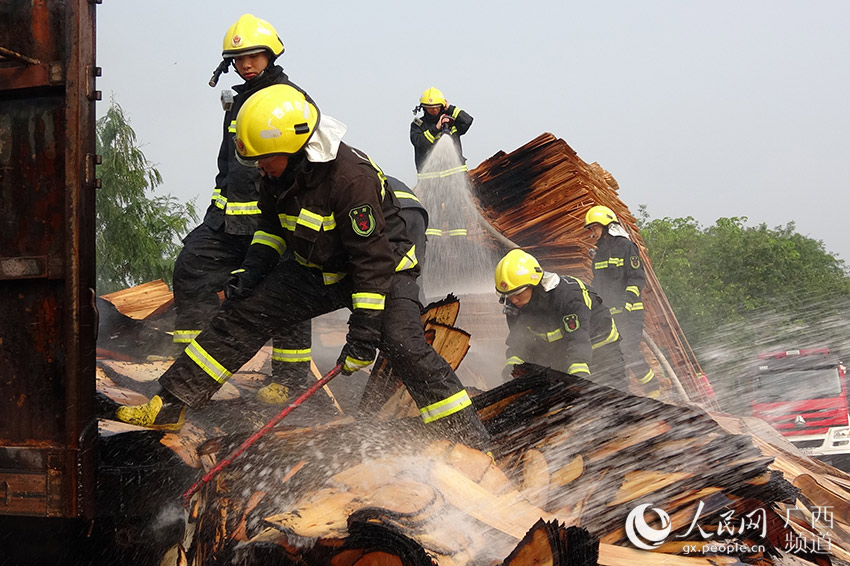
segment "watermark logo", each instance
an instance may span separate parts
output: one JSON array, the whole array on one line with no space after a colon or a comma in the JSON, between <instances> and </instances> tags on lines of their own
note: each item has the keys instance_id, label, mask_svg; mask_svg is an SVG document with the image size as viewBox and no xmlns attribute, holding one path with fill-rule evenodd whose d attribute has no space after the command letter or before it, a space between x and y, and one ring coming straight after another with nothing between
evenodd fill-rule
<instances>
[{"instance_id":1,"label":"watermark logo","mask_svg":"<svg viewBox=\"0 0 850 566\"><path fill-rule=\"evenodd\" d=\"M671 523L669 515L664 510L657 508L652 508L652 510L657 516L660 521L661 528L657 529L649 525L646 520L646 510L652 506L652 504L642 504L633 509L627 516L625 527L627 538L635 547L645 550L652 550L660 546L671 532Z\"/></svg>"}]
</instances>

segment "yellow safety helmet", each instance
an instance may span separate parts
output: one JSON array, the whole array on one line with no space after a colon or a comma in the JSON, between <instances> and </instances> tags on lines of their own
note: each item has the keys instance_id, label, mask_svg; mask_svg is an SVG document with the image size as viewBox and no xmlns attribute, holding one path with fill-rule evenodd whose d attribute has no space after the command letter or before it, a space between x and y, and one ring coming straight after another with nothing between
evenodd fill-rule
<instances>
[{"instance_id":1,"label":"yellow safety helmet","mask_svg":"<svg viewBox=\"0 0 850 566\"><path fill-rule=\"evenodd\" d=\"M508 252L498 263L495 270L495 285L496 291L504 296L509 296L519 293L527 287L539 284L542 278L543 271L538 262L532 255L519 249L515 249Z\"/></svg>"},{"instance_id":2,"label":"yellow safety helmet","mask_svg":"<svg viewBox=\"0 0 850 566\"><path fill-rule=\"evenodd\" d=\"M438 89L434 87L431 87L425 90L420 98L420 104L424 106L446 106L447 102L442 92Z\"/></svg>"},{"instance_id":3,"label":"yellow safety helmet","mask_svg":"<svg viewBox=\"0 0 850 566\"><path fill-rule=\"evenodd\" d=\"M251 14L244 14L228 29L223 39L222 56L225 60L239 56L265 51L270 53L270 61L274 60L284 52L284 46L275 29L270 23Z\"/></svg>"},{"instance_id":4,"label":"yellow safety helmet","mask_svg":"<svg viewBox=\"0 0 850 566\"><path fill-rule=\"evenodd\" d=\"M607 226L613 222L619 222L614 212L610 208L601 205L597 205L588 210L585 217L585 229L592 224L598 223L603 226Z\"/></svg>"},{"instance_id":5,"label":"yellow safety helmet","mask_svg":"<svg viewBox=\"0 0 850 566\"><path fill-rule=\"evenodd\" d=\"M239 157L254 160L269 156L284 154L289 155L297 153L304 148L318 125L320 114L318 108L305 97L304 93L290 85L276 84L265 88L250 96L240 109L236 119L236 149Z\"/></svg>"}]
</instances>

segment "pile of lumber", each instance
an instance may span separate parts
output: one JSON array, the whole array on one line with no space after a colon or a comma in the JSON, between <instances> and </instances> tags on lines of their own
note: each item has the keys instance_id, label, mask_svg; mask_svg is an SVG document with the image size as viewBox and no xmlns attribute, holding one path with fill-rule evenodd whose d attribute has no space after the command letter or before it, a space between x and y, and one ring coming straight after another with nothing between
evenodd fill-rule
<instances>
[{"instance_id":1,"label":"pile of lumber","mask_svg":"<svg viewBox=\"0 0 850 566\"><path fill-rule=\"evenodd\" d=\"M642 294L646 315L646 330L652 341L662 349L671 369L678 376L690 400L717 410L716 400L654 273L634 217L618 195L619 187L613 176L596 163L589 164L583 161L566 142L549 133L545 133L510 153L499 152L468 173L474 197L494 239L504 248L520 246L535 256L547 271L576 276L589 281L591 274L591 250L596 243L584 228L585 213L590 207L601 204L611 208L638 247L647 273L647 284ZM647 351L649 359L661 352ZM659 364L652 364L659 375Z\"/></svg>"}]
</instances>

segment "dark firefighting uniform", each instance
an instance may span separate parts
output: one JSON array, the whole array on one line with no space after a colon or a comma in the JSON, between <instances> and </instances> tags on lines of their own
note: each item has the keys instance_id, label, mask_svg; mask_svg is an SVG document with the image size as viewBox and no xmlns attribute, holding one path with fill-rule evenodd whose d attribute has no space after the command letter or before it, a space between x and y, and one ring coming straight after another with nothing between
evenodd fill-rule
<instances>
[{"instance_id":1,"label":"dark firefighting uniform","mask_svg":"<svg viewBox=\"0 0 850 566\"><path fill-rule=\"evenodd\" d=\"M620 349L620 339L617 327L599 295L580 279L546 272L538 286L533 287L531 299L524 307L516 308L507 301L505 310L509 331L507 339L507 366L525 363L531 363L593 380L604 385L626 389L623 355Z\"/></svg>"},{"instance_id":2,"label":"dark firefighting uniform","mask_svg":"<svg viewBox=\"0 0 850 566\"><path fill-rule=\"evenodd\" d=\"M605 304L610 309L622 338L622 349L627 369L640 383L648 395L655 397L659 395L658 382L653 371L644 358L640 348L642 337L644 314L641 292L645 284L645 273L637 247L628 237L609 235L607 227L598 241L593 263L593 276L592 284L602 297Z\"/></svg>"},{"instance_id":3,"label":"dark firefighting uniform","mask_svg":"<svg viewBox=\"0 0 850 566\"><path fill-rule=\"evenodd\" d=\"M368 157L341 141L335 158L326 162L310 162L302 154L292 157L281 179L263 179L260 198L261 220L242 268L268 273L251 294L240 301L227 301L206 330L199 335L160 379L161 384L185 403L195 406L209 399L231 374L252 356L272 332L344 307L351 309L346 347L357 342L380 347L420 408L421 416L426 423L437 421L469 444L480 448L488 436L471 405L470 398L448 363L425 342L418 299L416 250L407 235L398 200L385 185L385 177ZM296 261L276 261L284 248L293 254Z\"/></svg>"},{"instance_id":4,"label":"dark firefighting uniform","mask_svg":"<svg viewBox=\"0 0 850 566\"><path fill-rule=\"evenodd\" d=\"M173 281L176 315L174 343L186 345L190 343L206 326L220 306L219 292L223 290L232 271L238 269L247 253L258 224L260 210L258 205L260 174L256 168L244 166L236 160L234 136L236 116L243 103L252 94L263 88L275 84L292 84L280 66L268 67L262 74L232 88L237 92L231 108L225 112L222 141L217 161L218 169L211 203L201 224L188 234L183 241L184 246L175 263ZM276 333L273 342L272 371L273 379L299 391L316 381L309 375L311 352L311 323L307 323Z\"/></svg>"},{"instance_id":5,"label":"dark firefighting uniform","mask_svg":"<svg viewBox=\"0 0 850 566\"><path fill-rule=\"evenodd\" d=\"M437 122L440 115L433 116L425 112L424 116L415 118L410 127L410 140L414 147L414 157L417 170L420 174L428 155L436 142L443 134L441 130L437 129ZM456 171L428 172L433 176L446 176L461 171L467 171L462 151L461 136L467 132L473 121L470 115L456 106L450 105L443 113L451 117L453 121L450 126L449 132L463 163L462 167Z\"/></svg>"}]
</instances>

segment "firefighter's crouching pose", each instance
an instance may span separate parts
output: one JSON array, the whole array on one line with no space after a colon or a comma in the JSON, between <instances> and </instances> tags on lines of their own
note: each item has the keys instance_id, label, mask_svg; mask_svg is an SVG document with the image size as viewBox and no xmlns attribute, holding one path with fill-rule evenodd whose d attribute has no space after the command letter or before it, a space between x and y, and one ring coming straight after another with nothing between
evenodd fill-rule
<instances>
[{"instance_id":1,"label":"firefighter's crouching pose","mask_svg":"<svg viewBox=\"0 0 850 566\"><path fill-rule=\"evenodd\" d=\"M495 272L495 286L504 304L508 327L506 368L515 368L524 364L532 364L591 379L598 383L627 390L618 330L610 314L595 291L578 278L543 271L538 261L530 254L519 249L513 249L498 262Z\"/></svg>"},{"instance_id":2,"label":"firefighter's crouching pose","mask_svg":"<svg viewBox=\"0 0 850 566\"><path fill-rule=\"evenodd\" d=\"M611 208L599 205L591 208L586 212L585 227L597 238L596 251L593 262L593 276L592 284L599 292L614 318L623 339L622 349L627 370L637 379L647 396L658 399L660 393L658 381L640 349L644 319L644 311L641 293L645 283L645 273L637 247L620 224Z\"/></svg>"},{"instance_id":3,"label":"firefighter's crouching pose","mask_svg":"<svg viewBox=\"0 0 850 566\"><path fill-rule=\"evenodd\" d=\"M320 112L299 90L287 85L271 85L249 98L236 119L236 144L239 157L256 162L263 174L260 199L261 223L242 267L248 272L265 275L252 292L238 301L225 301L221 311L159 380L163 392L144 405L119 407L117 418L145 426L178 425L185 407L202 404L261 347L271 333L345 306L351 310L349 329L339 361L347 375L373 361L380 346L416 401L424 422L439 424L446 435L477 448L486 448L488 437L471 404L469 396L447 362L425 342L418 299L416 250L407 236L397 201L379 168L366 155L340 141L346 127ZM286 248L298 261L276 261Z\"/></svg>"}]
</instances>

